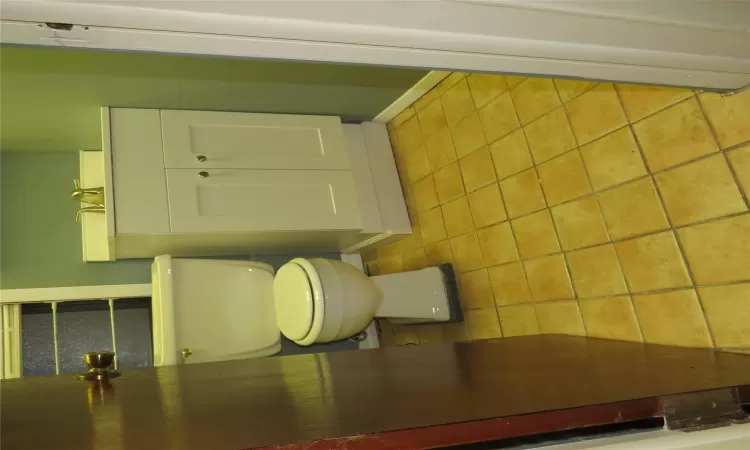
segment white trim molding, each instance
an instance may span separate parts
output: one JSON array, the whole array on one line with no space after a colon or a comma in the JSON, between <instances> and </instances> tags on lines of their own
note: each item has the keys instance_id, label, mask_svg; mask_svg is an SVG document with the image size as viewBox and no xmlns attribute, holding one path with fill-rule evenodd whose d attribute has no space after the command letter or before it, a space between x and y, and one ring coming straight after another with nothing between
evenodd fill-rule
<instances>
[{"instance_id":1,"label":"white trim molding","mask_svg":"<svg viewBox=\"0 0 750 450\"><path fill-rule=\"evenodd\" d=\"M452 72L438 71L431 71L427 74L373 119L373 122L387 123L418 100L448 76Z\"/></svg>"},{"instance_id":2,"label":"white trim molding","mask_svg":"<svg viewBox=\"0 0 750 450\"><path fill-rule=\"evenodd\" d=\"M295 3L294 9L284 2L149 2L147 9L136 2L114 2L110 0L36 1L3 0L2 43L81 48L178 53L395 66L454 71L491 72L567 77L724 90L734 90L750 84L750 57L747 52L747 33L733 25L700 20L687 23L671 21L668 12L650 21L592 10L561 11L543 7L528 9L521 4L501 0L401 1L335 2L312 1ZM717 10L710 1L701 3L696 18L709 17ZM72 24L70 31L47 27L50 22ZM741 9L733 23L749 20Z\"/></svg>"},{"instance_id":3,"label":"white trim molding","mask_svg":"<svg viewBox=\"0 0 750 450\"><path fill-rule=\"evenodd\" d=\"M151 290L151 283L145 284L107 285L40 288L24 289L4 289L0 290L0 304L32 303L37 302L68 301L75 300L95 299L128 298L150 297L152 295Z\"/></svg>"}]
</instances>

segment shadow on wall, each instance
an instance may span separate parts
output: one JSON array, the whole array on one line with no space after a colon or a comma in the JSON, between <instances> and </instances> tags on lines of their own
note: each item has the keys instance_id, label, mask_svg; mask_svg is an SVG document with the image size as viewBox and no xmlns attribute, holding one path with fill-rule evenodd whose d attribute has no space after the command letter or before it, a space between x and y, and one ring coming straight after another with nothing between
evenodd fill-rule
<instances>
[{"instance_id":1,"label":"shadow on wall","mask_svg":"<svg viewBox=\"0 0 750 450\"><path fill-rule=\"evenodd\" d=\"M92 285L150 283L150 260L124 260L113 262L83 263L80 225L74 219L79 205L69 197L73 182L79 173L79 160L77 152L15 152L1 151L0 156L0 286L4 289L37 288Z\"/></svg>"},{"instance_id":2,"label":"shadow on wall","mask_svg":"<svg viewBox=\"0 0 750 450\"><path fill-rule=\"evenodd\" d=\"M151 259L121 260L110 262L83 262L80 225L74 219L79 205L69 197L73 179L78 177L79 165L78 154L70 152L14 152L2 151L0 156L0 286L4 289L38 288L95 285L150 283L150 269ZM337 253L315 255L260 255L217 257L213 258L251 259L269 263L276 269L296 256L341 259Z\"/></svg>"}]
</instances>

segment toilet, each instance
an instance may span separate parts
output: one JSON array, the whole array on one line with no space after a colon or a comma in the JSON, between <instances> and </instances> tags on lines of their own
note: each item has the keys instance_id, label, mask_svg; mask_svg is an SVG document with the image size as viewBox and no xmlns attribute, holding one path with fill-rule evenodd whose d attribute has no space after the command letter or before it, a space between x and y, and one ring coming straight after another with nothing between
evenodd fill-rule
<instances>
[{"instance_id":1,"label":"toilet","mask_svg":"<svg viewBox=\"0 0 750 450\"><path fill-rule=\"evenodd\" d=\"M374 318L388 318L397 323L441 322L462 320L453 272L449 264L416 271L369 277L353 265L341 261L319 258L295 258L281 267L275 275L271 265L253 261L174 258L169 255L155 257L152 267L152 314L154 361L155 366L270 356L281 351L281 334L291 341L304 346L349 338L364 330Z\"/></svg>"}]
</instances>

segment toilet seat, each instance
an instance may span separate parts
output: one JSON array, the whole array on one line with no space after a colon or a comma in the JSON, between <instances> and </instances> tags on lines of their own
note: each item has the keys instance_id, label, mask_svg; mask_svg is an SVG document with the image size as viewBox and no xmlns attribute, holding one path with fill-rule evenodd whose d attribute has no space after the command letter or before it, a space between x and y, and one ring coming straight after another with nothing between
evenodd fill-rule
<instances>
[{"instance_id":1,"label":"toilet seat","mask_svg":"<svg viewBox=\"0 0 750 450\"><path fill-rule=\"evenodd\" d=\"M315 267L307 260L302 258L296 258L280 268L274 278L273 285L273 293L278 327L285 336L300 345L311 345L317 340L321 333L323 327L325 314L325 295L322 282Z\"/></svg>"}]
</instances>

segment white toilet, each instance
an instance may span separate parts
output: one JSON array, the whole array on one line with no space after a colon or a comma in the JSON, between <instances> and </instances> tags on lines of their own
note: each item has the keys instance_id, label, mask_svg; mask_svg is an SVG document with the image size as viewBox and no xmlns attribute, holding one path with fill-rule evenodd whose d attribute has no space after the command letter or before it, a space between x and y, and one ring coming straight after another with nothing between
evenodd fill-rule
<instances>
[{"instance_id":1,"label":"white toilet","mask_svg":"<svg viewBox=\"0 0 750 450\"><path fill-rule=\"evenodd\" d=\"M296 258L281 267L275 277L271 266L265 263L237 260L185 259L164 255L156 257L152 267L152 310L154 361L155 366L179 364L183 350L191 349L187 362L203 362L269 356L281 351L281 333L301 346L346 339L365 329L374 317L389 318L400 323L437 322L462 319L453 274L449 266L432 267L412 272L370 277L352 265L340 261L318 258Z\"/></svg>"}]
</instances>

